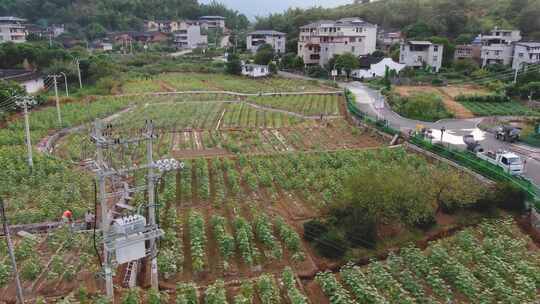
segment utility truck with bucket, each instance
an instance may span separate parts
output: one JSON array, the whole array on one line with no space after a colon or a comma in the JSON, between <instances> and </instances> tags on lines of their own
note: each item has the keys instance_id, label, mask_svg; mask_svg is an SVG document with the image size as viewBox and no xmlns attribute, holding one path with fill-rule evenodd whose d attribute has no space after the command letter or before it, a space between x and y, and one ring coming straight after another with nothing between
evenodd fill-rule
<instances>
[{"instance_id":1,"label":"utility truck with bucket","mask_svg":"<svg viewBox=\"0 0 540 304\"><path fill-rule=\"evenodd\" d=\"M511 152L505 151L485 151L481 146L478 141L476 141L472 135L468 135L463 137L463 141L467 146L467 150L475 154L478 158L482 159L502 168L506 172L512 175L522 175L524 171L524 166L523 162L520 157L516 154Z\"/></svg>"}]
</instances>

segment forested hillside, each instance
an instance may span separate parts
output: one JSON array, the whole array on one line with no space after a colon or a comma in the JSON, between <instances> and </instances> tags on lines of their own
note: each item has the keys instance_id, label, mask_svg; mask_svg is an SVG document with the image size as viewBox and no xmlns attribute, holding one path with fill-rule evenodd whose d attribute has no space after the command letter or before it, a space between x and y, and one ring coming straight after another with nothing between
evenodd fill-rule
<instances>
[{"instance_id":1,"label":"forested hillside","mask_svg":"<svg viewBox=\"0 0 540 304\"><path fill-rule=\"evenodd\" d=\"M228 9L223 5L215 3L207 5L200 4L195 0L71 0L0 0L0 15L12 15L29 19L32 22L45 25L53 23L66 24L70 32L79 35L107 30L137 30L142 28L144 19L196 18L203 15L220 15L227 18L227 24L229 28L245 28L248 24L247 18L235 11Z\"/></svg>"},{"instance_id":2,"label":"forested hillside","mask_svg":"<svg viewBox=\"0 0 540 304\"><path fill-rule=\"evenodd\" d=\"M422 37L429 37L437 35L455 38L462 34L474 35L489 30L494 26L518 28L530 39L540 39L540 0L382 0L367 4L360 4L343 6L331 9L315 8L305 10L301 9L291 9L283 13L257 18L256 27L260 29L270 28L291 34L292 38L298 36L298 27L319 19L334 19L345 17L358 16L383 28L404 30L409 36Z\"/></svg>"}]
</instances>

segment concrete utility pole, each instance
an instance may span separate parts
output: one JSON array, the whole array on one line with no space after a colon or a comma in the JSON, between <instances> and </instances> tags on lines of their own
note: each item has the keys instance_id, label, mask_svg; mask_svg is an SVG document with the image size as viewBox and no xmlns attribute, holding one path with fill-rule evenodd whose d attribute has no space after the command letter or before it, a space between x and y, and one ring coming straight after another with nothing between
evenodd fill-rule
<instances>
[{"instance_id":1,"label":"concrete utility pole","mask_svg":"<svg viewBox=\"0 0 540 304\"><path fill-rule=\"evenodd\" d=\"M20 280L15 257L13 247L6 215L5 214L4 202L0 197L0 207L1 217L3 221L3 228L6 241L11 261L13 273L15 278L17 295L18 303L24 304L24 300L23 291Z\"/></svg>"},{"instance_id":2,"label":"concrete utility pole","mask_svg":"<svg viewBox=\"0 0 540 304\"><path fill-rule=\"evenodd\" d=\"M57 113L58 122L60 126L62 125L62 121L61 114L59 97L58 92L58 85L57 78L61 76L58 75L49 75L49 77L53 78L55 94L56 107Z\"/></svg>"},{"instance_id":3,"label":"concrete utility pole","mask_svg":"<svg viewBox=\"0 0 540 304\"><path fill-rule=\"evenodd\" d=\"M33 162L32 149L30 133L29 119L28 112L28 106L31 104L35 104L35 100L31 97L25 96L27 97L20 97L18 101L17 100L17 105L23 108L24 117L25 123L25 131L28 159L28 164L31 171L33 168Z\"/></svg>"},{"instance_id":4,"label":"concrete utility pole","mask_svg":"<svg viewBox=\"0 0 540 304\"><path fill-rule=\"evenodd\" d=\"M149 223L152 227L156 224L155 203L155 179L153 165L153 122L148 122L147 133L148 138L147 145L147 163L149 164L148 169L148 211ZM151 285L153 289L157 290L159 289L158 280L157 253L155 239L150 239L151 261Z\"/></svg>"},{"instance_id":5,"label":"concrete utility pole","mask_svg":"<svg viewBox=\"0 0 540 304\"><path fill-rule=\"evenodd\" d=\"M103 157L103 138L101 122L98 120L95 124L95 131L94 135L96 140L96 160L99 170L97 173L98 183L98 190L99 192L98 197L100 202L101 216L101 229L104 237L109 233L110 226L110 222L106 197L106 183L104 171L105 165ZM112 269L110 261L110 254L105 244L103 250L104 270L105 274L106 294L108 298L113 299L114 297Z\"/></svg>"},{"instance_id":6,"label":"concrete utility pole","mask_svg":"<svg viewBox=\"0 0 540 304\"><path fill-rule=\"evenodd\" d=\"M74 61L77 67L78 72L78 76L80 89L82 89L83 88L82 81L80 66L80 59L78 58L74 58Z\"/></svg>"},{"instance_id":7,"label":"concrete utility pole","mask_svg":"<svg viewBox=\"0 0 540 304\"><path fill-rule=\"evenodd\" d=\"M69 97L68 81L67 76L64 72L61 72L62 76L63 75L65 82L65 86L66 96Z\"/></svg>"}]
</instances>

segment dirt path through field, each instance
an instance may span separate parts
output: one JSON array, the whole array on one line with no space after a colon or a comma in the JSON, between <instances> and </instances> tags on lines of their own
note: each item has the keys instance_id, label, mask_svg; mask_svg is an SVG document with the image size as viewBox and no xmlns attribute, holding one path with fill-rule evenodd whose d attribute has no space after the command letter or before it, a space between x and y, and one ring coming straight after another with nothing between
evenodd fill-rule
<instances>
[{"instance_id":1,"label":"dirt path through field","mask_svg":"<svg viewBox=\"0 0 540 304\"><path fill-rule=\"evenodd\" d=\"M169 92L175 92L176 90L176 88L169 83L163 80L159 80L158 82L161 88L166 91Z\"/></svg>"},{"instance_id":2,"label":"dirt path through field","mask_svg":"<svg viewBox=\"0 0 540 304\"><path fill-rule=\"evenodd\" d=\"M442 97L444 104L448 111L449 111L454 114L456 118L461 119L463 119L474 118L474 114L460 103L455 101L452 96L449 95L446 91L441 89L442 88L437 88L438 91L443 95Z\"/></svg>"}]
</instances>

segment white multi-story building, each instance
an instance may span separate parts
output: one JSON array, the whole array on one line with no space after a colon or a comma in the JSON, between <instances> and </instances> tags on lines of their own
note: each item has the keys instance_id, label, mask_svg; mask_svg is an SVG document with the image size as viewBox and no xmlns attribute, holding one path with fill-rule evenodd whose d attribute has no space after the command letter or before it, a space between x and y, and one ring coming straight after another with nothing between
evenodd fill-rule
<instances>
[{"instance_id":1,"label":"white multi-story building","mask_svg":"<svg viewBox=\"0 0 540 304\"><path fill-rule=\"evenodd\" d=\"M0 43L8 42L10 41L16 43L26 42L26 26L23 24L27 21L24 19L8 16L10 17L0 17Z\"/></svg>"},{"instance_id":2,"label":"white multi-story building","mask_svg":"<svg viewBox=\"0 0 540 304\"><path fill-rule=\"evenodd\" d=\"M431 67L433 71L438 72L442 66L443 52L443 45L438 44L434 44L428 41L408 41L401 44L400 53L400 63L405 65L409 67L420 67L427 66Z\"/></svg>"},{"instance_id":3,"label":"white multi-story building","mask_svg":"<svg viewBox=\"0 0 540 304\"><path fill-rule=\"evenodd\" d=\"M512 63L513 57L513 52L514 46L512 44L521 40L521 35L519 30L505 30L496 28L491 31L489 35L485 35L480 37L482 44L481 58L482 62L482 66L493 64L499 64L508 65Z\"/></svg>"},{"instance_id":4,"label":"white multi-story building","mask_svg":"<svg viewBox=\"0 0 540 304\"><path fill-rule=\"evenodd\" d=\"M286 34L284 33L272 30L260 30L249 33L246 38L247 45L247 49L252 52L256 52L261 45L266 44L271 45L275 52L279 54L282 54L286 52Z\"/></svg>"},{"instance_id":5,"label":"white multi-story building","mask_svg":"<svg viewBox=\"0 0 540 304\"><path fill-rule=\"evenodd\" d=\"M540 42L518 42L514 44L514 54L512 66L513 70L522 68L523 64L540 64Z\"/></svg>"},{"instance_id":6,"label":"white multi-story building","mask_svg":"<svg viewBox=\"0 0 540 304\"><path fill-rule=\"evenodd\" d=\"M323 20L300 27L300 32L298 44L298 55L303 58L305 64L315 64L324 65L335 55L340 55L346 53L351 53L357 56L367 55L372 53L376 50L377 32L377 26L366 22L358 18L345 18L337 21Z\"/></svg>"},{"instance_id":7,"label":"white multi-story building","mask_svg":"<svg viewBox=\"0 0 540 304\"><path fill-rule=\"evenodd\" d=\"M178 49L192 49L200 47L205 47L208 43L207 35L203 35L201 32L201 28L198 22L192 21L183 21L179 22L178 29L173 33L174 37L174 43Z\"/></svg>"}]
</instances>

